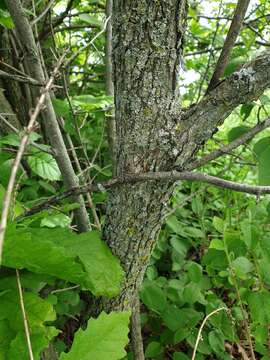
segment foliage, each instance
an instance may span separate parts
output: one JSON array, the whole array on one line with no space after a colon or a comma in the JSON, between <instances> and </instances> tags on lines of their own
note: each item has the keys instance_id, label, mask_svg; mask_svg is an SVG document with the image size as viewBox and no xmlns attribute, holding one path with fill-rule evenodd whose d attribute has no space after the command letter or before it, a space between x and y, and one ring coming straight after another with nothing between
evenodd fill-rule
<instances>
[{"instance_id":1,"label":"foliage","mask_svg":"<svg viewBox=\"0 0 270 360\"><path fill-rule=\"evenodd\" d=\"M140 293L143 333L146 359L190 360L195 344L199 327L206 315L221 307L229 309L210 317L203 330L196 359L228 359L239 356L239 346L249 354L248 337L252 339L257 356L265 360L269 358L270 271L270 203L268 197L259 198L217 189L207 185L184 182L176 187ZM118 295L124 275L118 259L113 256L97 230L78 235L74 227L73 212L79 205L67 199L30 217L24 216L26 210L65 190L61 174L42 128L31 133L22 166L17 175L17 183L9 216L3 256L3 268L0 273L0 358L4 360L23 360L28 358L24 327L16 278L14 269L19 269L34 355L36 360L51 343L60 359L110 359L133 358L128 343L129 313L101 313L97 319L90 318L86 327L86 319L89 315L89 296L103 296L109 298ZM59 77L54 92L53 106L61 124L66 143L81 184L93 180L102 181L112 177L111 155L106 139L106 119L113 115L113 99L105 93L105 37L103 32L89 48L85 47L104 27L105 0L73 1L71 11L55 29L53 40L46 33L56 19L64 13L68 2L57 0L37 25L36 31L44 36L40 40L48 73L53 69L55 58L69 47L68 56L80 52ZM184 64L179 76L183 106L199 101L207 87L235 7L232 1L224 1L219 14L220 1L211 0L202 2L190 1L184 49ZM237 149L231 157L227 155L205 167L208 172L228 179L262 185L270 185L270 132L266 130L253 140ZM269 1L259 0L250 10L223 77L228 76L251 57L262 50L261 43L269 44L269 34L266 30L270 9ZM219 144L232 142L270 114L270 97L266 92L259 100L240 106L206 145L201 155L216 149ZM18 133L8 133L0 138L0 210L10 174L13 160L24 131L20 128ZM103 225L105 214L104 206L108 192L100 191L91 195L97 215ZM14 29L14 25L4 1L0 0L0 22L1 32ZM31 21L48 6L48 1L36 1L36 8L28 7L25 12ZM90 222L96 226L94 213L89 209ZM14 58L16 67L22 49Z\"/></svg>"}]
</instances>

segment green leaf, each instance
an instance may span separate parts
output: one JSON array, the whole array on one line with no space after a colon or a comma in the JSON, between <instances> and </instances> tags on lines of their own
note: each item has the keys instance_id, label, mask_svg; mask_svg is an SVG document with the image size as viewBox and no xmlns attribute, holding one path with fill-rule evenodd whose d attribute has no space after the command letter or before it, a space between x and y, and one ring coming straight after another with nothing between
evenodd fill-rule
<instances>
[{"instance_id":1,"label":"green leaf","mask_svg":"<svg viewBox=\"0 0 270 360\"><path fill-rule=\"evenodd\" d=\"M59 169L55 159L50 154L41 152L36 152L34 156L29 156L28 159L28 163L32 171L36 174L43 178L51 181L55 181L60 180L61 177L61 173Z\"/></svg>"},{"instance_id":2,"label":"green leaf","mask_svg":"<svg viewBox=\"0 0 270 360\"><path fill-rule=\"evenodd\" d=\"M145 357L148 358L155 358L159 356L162 353L163 349L162 345L158 342L154 341L148 344L145 351Z\"/></svg>"},{"instance_id":3,"label":"green leaf","mask_svg":"<svg viewBox=\"0 0 270 360\"><path fill-rule=\"evenodd\" d=\"M213 220L213 224L215 228L218 232L223 233L224 227L224 222L221 218L214 216Z\"/></svg>"},{"instance_id":4,"label":"green leaf","mask_svg":"<svg viewBox=\"0 0 270 360\"><path fill-rule=\"evenodd\" d=\"M6 346L8 340L9 344L8 350L6 353L8 359L19 360L28 358L27 346L26 344L24 328L19 298L17 289L8 289L10 290L0 296L0 325L6 324L6 338L3 344L0 340L0 353ZM60 332L52 326L45 325L45 321L55 321L56 315L51 304L46 301L35 294L28 292L24 292L24 303L29 326L32 336L31 336L33 352L35 358L39 358L40 352L48 346L50 340ZM1 340L1 325L0 326L0 338Z\"/></svg>"},{"instance_id":5,"label":"green leaf","mask_svg":"<svg viewBox=\"0 0 270 360\"><path fill-rule=\"evenodd\" d=\"M253 103L243 104L241 107L240 111L240 115L242 116L244 122L250 115L252 110L256 104L252 102Z\"/></svg>"},{"instance_id":6,"label":"green leaf","mask_svg":"<svg viewBox=\"0 0 270 360\"><path fill-rule=\"evenodd\" d=\"M228 141L231 142L235 140L239 137L244 134L249 130L250 130L250 127L244 126L239 126L232 128L228 133L227 138L228 136Z\"/></svg>"},{"instance_id":7,"label":"green leaf","mask_svg":"<svg viewBox=\"0 0 270 360\"><path fill-rule=\"evenodd\" d=\"M213 330L215 331L211 331L208 336L209 344L216 354L220 354L225 351L224 343L225 339L221 331L219 330Z\"/></svg>"},{"instance_id":8,"label":"green leaf","mask_svg":"<svg viewBox=\"0 0 270 360\"><path fill-rule=\"evenodd\" d=\"M238 257L231 263L233 270L234 268L235 273L238 277L242 279L246 279L246 275L251 272L252 272L253 268L254 268L253 265L247 258L243 257Z\"/></svg>"},{"instance_id":9,"label":"green leaf","mask_svg":"<svg viewBox=\"0 0 270 360\"><path fill-rule=\"evenodd\" d=\"M183 353L177 352L176 351L173 355L173 360L189 360L189 357Z\"/></svg>"},{"instance_id":10,"label":"green leaf","mask_svg":"<svg viewBox=\"0 0 270 360\"><path fill-rule=\"evenodd\" d=\"M12 29L14 28L14 24L12 19L9 13L1 8L0 11L0 25L8 29Z\"/></svg>"},{"instance_id":11,"label":"green leaf","mask_svg":"<svg viewBox=\"0 0 270 360\"><path fill-rule=\"evenodd\" d=\"M128 343L129 322L130 314L129 312L115 313L106 314L102 312L97 319L90 319L86 330L84 331L80 329L75 335L75 337L70 352L66 354L62 353L60 357L60 360L116 360L122 359L126 355L125 348Z\"/></svg>"},{"instance_id":12,"label":"green leaf","mask_svg":"<svg viewBox=\"0 0 270 360\"><path fill-rule=\"evenodd\" d=\"M194 262L190 262L187 267L189 277L191 281L197 283L201 281L202 279L202 267L198 264Z\"/></svg>"},{"instance_id":13,"label":"green leaf","mask_svg":"<svg viewBox=\"0 0 270 360\"><path fill-rule=\"evenodd\" d=\"M270 183L270 137L265 137L257 142L254 146L254 152L256 156L256 160L258 161L258 179L259 185L269 185Z\"/></svg>"},{"instance_id":14,"label":"green leaf","mask_svg":"<svg viewBox=\"0 0 270 360\"><path fill-rule=\"evenodd\" d=\"M153 282L147 282L146 284L145 282L140 292L140 297L143 303L151 310L155 312L160 313L165 309L167 305L167 301L166 296L163 290Z\"/></svg>"},{"instance_id":15,"label":"green leaf","mask_svg":"<svg viewBox=\"0 0 270 360\"><path fill-rule=\"evenodd\" d=\"M105 243L101 241L97 232L90 232L78 235L64 228L46 229L12 229L8 230L4 244L3 259L3 265L14 268L20 269L25 268L36 273L47 274L75 283L79 284L88 289L96 296L103 295L111 297L118 294L123 276L123 272L120 266L119 260L114 257Z\"/></svg>"},{"instance_id":16,"label":"green leaf","mask_svg":"<svg viewBox=\"0 0 270 360\"><path fill-rule=\"evenodd\" d=\"M64 228L70 226L71 222L71 218L64 214L59 213L61 214L54 214L44 217L41 221L41 227L55 228L56 227L62 227Z\"/></svg>"},{"instance_id":17,"label":"green leaf","mask_svg":"<svg viewBox=\"0 0 270 360\"><path fill-rule=\"evenodd\" d=\"M263 290L259 292L254 292L249 295L248 299L248 303L250 308L251 314L252 319L254 323L258 323L268 325L270 322L270 292L265 290Z\"/></svg>"}]
</instances>

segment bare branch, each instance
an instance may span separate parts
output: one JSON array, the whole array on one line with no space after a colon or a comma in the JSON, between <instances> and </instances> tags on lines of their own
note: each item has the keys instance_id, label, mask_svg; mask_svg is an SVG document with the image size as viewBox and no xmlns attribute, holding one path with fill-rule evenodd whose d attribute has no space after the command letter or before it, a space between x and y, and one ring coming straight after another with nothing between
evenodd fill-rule
<instances>
[{"instance_id":1,"label":"bare branch","mask_svg":"<svg viewBox=\"0 0 270 360\"><path fill-rule=\"evenodd\" d=\"M200 159L194 161L189 165L186 168L186 170L193 170L204 165L213 160L225 154L227 154L231 152L231 151L244 144L251 139L256 135L265 129L270 126L270 118L269 118L264 121L260 123L259 123L248 131L227 145L223 146L220 148L203 157Z\"/></svg>"},{"instance_id":2,"label":"bare branch","mask_svg":"<svg viewBox=\"0 0 270 360\"><path fill-rule=\"evenodd\" d=\"M228 309L224 307L222 307L213 311L206 316L201 325L198 333L194 349L192 357L192 360L195 360L196 355L198 346L199 346L199 342L201 341L201 337L202 331L208 319L219 312L225 310L223 311L227 311Z\"/></svg>"},{"instance_id":3,"label":"bare branch","mask_svg":"<svg viewBox=\"0 0 270 360\"><path fill-rule=\"evenodd\" d=\"M37 118L46 100L47 95L51 88L53 84L54 79L65 57L61 57L54 71L37 103L36 107L33 113L30 118L29 122L24 135L21 140L20 145L18 149L17 154L12 166L11 173L3 201L3 205L1 218L0 223L0 264L1 264L4 239L7 223L8 216L11 200L13 189L15 184L16 176L20 163L28 142L29 137L35 126Z\"/></svg>"},{"instance_id":4,"label":"bare branch","mask_svg":"<svg viewBox=\"0 0 270 360\"><path fill-rule=\"evenodd\" d=\"M218 128L237 106L244 103L248 103L257 99L261 96L266 89L270 87L270 52L268 51L263 53L253 60L247 63L223 81L213 90L202 99L198 104L190 106L187 110L184 110L176 125L177 131L171 135L175 137L175 143L182 143L186 144L177 159L175 167L180 171L184 170L191 158L207 140L211 138Z\"/></svg>"},{"instance_id":5,"label":"bare branch","mask_svg":"<svg viewBox=\"0 0 270 360\"><path fill-rule=\"evenodd\" d=\"M207 92L211 91L218 83L220 78L223 76L224 71L229 59L230 55L240 31L250 0L238 0L236 8L231 25L228 32L225 42L212 77L208 87Z\"/></svg>"},{"instance_id":6,"label":"bare branch","mask_svg":"<svg viewBox=\"0 0 270 360\"><path fill-rule=\"evenodd\" d=\"M25 307L24 303L22 287L21 284L19 271L16 268L16 276L18 289L19 295L20 305L22 313L24 326L24 329L26 337L28 351L29 357L30 360L34 360L34 356L33 354L31 342L29 325L28 322Z\"/></svg>"},{"instance_id":7,"label":"bare branch","mask_svg":"<svg viewBox=\"0 0 270 360\"><path fill-rule=\"evenodd\" d=\"M27 61L30 76L41 82L45 82L45 75L42 63L42 56L35 41L33 32L23 8L20 0L6 0L6 4L14 22L17 35L21 43L24 54L26 63ZM53 106L50 94L48 92L44 104L45 106L41 114L46 133L55 152L55 157L63 178L63 180L68 189L78 186L78 179L75 173L64 142ZM80 207L74 211L76 223L80 232L89 231L90 224L88 214L83 200L80 196L75 201L79 203ZM32 88L34 97L37 98L39 94L35 88Z\"/></svg>"},{"instance_id":8,"label":"bare branch","mask_svg":"<svg viewBox=\"0 0 270 360\"><path fill-rule=\"evenodd\" d=\"M129 174L121 178L114 178L105 182L93 184L92 183L74 188L50 198L38 205L30 209L16 219L16 220L20 220L25 217L31 216L41 211L49 208L66 198L81 194L86 194L87 192L104 191L107 189L114 188L121 185L134 184L147 181L154 181L158 182L162 181L174 183L179 180L184 180L197 181L211 184L218 187L235 191L257 195L270 194L270 186L256 186L234 182L206 174L197 172L185 171L182 172L172 171L170 172L151 172L140 174Z\"/></svg>"}]
</instances>

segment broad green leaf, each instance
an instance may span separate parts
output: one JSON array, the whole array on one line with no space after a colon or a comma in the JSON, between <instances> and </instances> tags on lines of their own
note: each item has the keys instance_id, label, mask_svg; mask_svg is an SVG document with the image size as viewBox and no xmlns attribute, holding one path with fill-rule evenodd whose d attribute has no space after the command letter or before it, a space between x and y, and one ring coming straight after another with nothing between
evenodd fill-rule
<instances>
[{"instance_id":1,"label":"broad green leaf","mask_svg":"<svg viewBox=\"0 0 270 360\"><path fill-rule=\"evenodd\" d=\"M194 262L190 262L187 267L189 277L191 281L197 283L201 281L202 279L202 267L198 264Z\"/></svg>"},{"instance_id":2,"label":"broad green leaf","mask_svg":"<svg viewBox=\"0 0 270 360\"><path fill-rule=\"evenodd\" d=\"M227 138L228 136L228 141L231 142L235 140L239 137L247 132L250 128L246 126L239 126L232 128L228 133Z\"/></svg>"},{"instance_id":3,"label":"broad green leaf","mask_svg":"<svg viewBox=\"0 0 270 360\"><path fill-rule=\"evenodd\" d=\"M222 240L216 239L212 239L214 240L211 240L209 247L209 249L211 249L222 250L220 251L224 250L224 242Z\"/></svg>"},{"instance_id":4,"label":"broad green leaf","mask_svg":"<svg viewBox=\"0 0 270 360\"><path fill-rule=\"evenodd\" d=\"M155 312L160 313L165 309L167 305L167 301L165 293L160 287L153 282L148 282L143 285L143 286L140 292L140 297L143 303L151 310Z\"/></svg>"},{"instance_id":5,"label":"broad green leaf","mask_svg":"<svg viewBox=\"0 0 270 360\"><path fill-rule=\"evenodd\" d=\"M225 351L225 339L221 331L219 330L213 330L215 331L211 331L208 336L209 344L216 354L220 354Z\"/></svg>"},{"instance_id":6,"label":"broad green leaf","mask_svg":"<svg viewBox=\"0 0 270 360\"><path fill-rule=\"evenodd\" d=\"M55 98L53 99L52 100L54 109L57 115L57 116L62 117L66 119L68 119L71 117L70 108L70 107L67 100L66 99L64 100Z\"/></svg>"},{"instance_id":7,"label":"broad green leaf","mask_svg":"<svg viewBox=\"0 0 270 360\"><path fill-rule=\"evenodd\" d=\"M159 356L162 352L163 351L163 347L159 342L153 341L152 340L147 346L145 350L145 358L155 358Z\"/></svg>"},{"instance_id":8,"label":"broad green leaf","mask_svg":"<svg viewBox=\"0 0 270 360\"><path fill-rule=\"evenodd\" d=\"M193 304L197 302L202 304L206 304L206 302L204 297L202 294L199 284L190 282L187 286L185 286L183 293L183 300L184 302L189 304Z\"/></svg>"},{"instance_id":9,"label":"broad green leaf","mask_svg":"<svg viewBox=\"0 0 270 360\"><path fill-rule=\"evenodd\" d=\"M8 231L4 245L3 260L3 265L20 269L25 268L31 271L42 274L48 274L75 283L82 285L82 287L90 290L97 296L101 295L110 296L117 295L120 289L120 285L123 278L123 272L119 264L119 260L114 257L105 243L101 241L97 232L90 232L78 235L66 229L62 228L49 229L41 228L28 230L20 229L12 230Z\"/></svg>"},{"instance_id":10,"label":"broad green leaf","mask_svg":"<svg viewBox=\"0 0 270 360\"><path fill-rule=\"evenodd\" d=\"M0 342L0 355L7 344L7 339L9 343L8 351L5 353L7 360L19 360L28 358L27 346L26 344L23 321L19 299L18 290L11 289L1 296L0 297L0 339L1 337L1 325L6 324L6 337L4 343ZM44 325L48 321L55 321L56 315L51 304L46 301L35 294L28 292L24 292L24 303L30 330L32 335L31 338L33 351L35 358L39 358L40 352L48 346L50 340L60 332L52 326Z\"/></svg>"},{"instance_id":11,"label":"broad green leaf","mask_svg":"<svg viewBox=\"0 0 270 360\"><path fill-rule=\"evenodd\" d=\"M254 323L258 323L262 324L269 325L270 321L270 294L267 290L263 290L259 292L254 292L249 295L248 299L248 303L250 308L251 314L252 319Z\"/></svg>"},{"instance_id":12,"label":"broad green leaf","mask_svg":"<svg viewBox=\"0 0 270 360\"><path fill-rule=\"evenodd\" d=\"M173 305L168 305L165 310L162 314L162 319L164 323L170 330L175 331L179 329L189 328L189 329L195 326L199 322L201 318L201 314L193 309L191 308L184 308L180 309L177 307Z\"/></svg>"},{"instance_id":13,"label":"broad green leaf","mask_svg":"<svg viewBox=\"0 0 270 360\"><path fill-rule=\"evenodd\" d=\"M30 167L33 172L41 177L41 178L46 179L51 181L55 181L60 180L61 176L61 173L59 169L55 159L50 154L41 152L36 152L34 156L29 156L27 160Z\"/></svg>"},{"instance_id":14,"label":"broad green leaf","mask_svg":"<svg viewBox=\"0 0 270 360\"><path fill-rule=\"evenodd\" d=\"M62 353L60 357L60 360L116 360L122 359L126 355L125 348L128 343L129 323L130 313L126 312L105 314L107 313L102 312L97 319L90 319L86 330L84 331L80 329L75 335L75 337L70 352L66 354Z\"/></svg>"},{"instance_id":15,"label":"broad green leaf","mask_svg":"<svg viewBox=\"0 0 270 360\"><path fill-rule=\"evenodd\" d=\"M41 227L55 228L56 227L67 227L71 224L71 220L69 216L59 213L61 214L54 214L44 217L41 221Z\"/></svg>"},{"instance_id":16,"label":"broad green leaf","mask_svg":"<svg viewBox=\"0 0 270 360\"><path fill-rule=\"evenodd\" d=\"M92 95L78 95L73 97L73 101L74 105L81 107L86 110L102 109L110 105L112 105L113 101L112 102L112 97L103 95L104 96L100 96L96 97Z\"/></svg>"},{"instance_id":17,"label":"broad green leaf","mask_svg":"<svg viewBox=\"0 0 270 360\"><path fill-rule=\"evenodd\" d=\"M238 277L242 279L246 279L246 275L252 271L253 269L254 268L252 263L245 257L238 257L231 263L233 270L234 268L235 273Z\"/></svg>"},{"instance_id":18,"label":"broad green leaf","mask_svg":"<svg viewBox=\"0 0 270 360\"><path fill-rule=\"evenodd\" d=\"M64 246L65 250L76 258L78 257L84 268L87 274L87 278L86 283L88 287L93 293L96 296L104 295L109 297L117 295L119 292L124 273L117 258L113 256L107 245L101 240L98 232L94 231L77 235L72 234L72 237L64 236L60 237L56 236L53 240L59 245Z\"/></svg>"}]
</instances>

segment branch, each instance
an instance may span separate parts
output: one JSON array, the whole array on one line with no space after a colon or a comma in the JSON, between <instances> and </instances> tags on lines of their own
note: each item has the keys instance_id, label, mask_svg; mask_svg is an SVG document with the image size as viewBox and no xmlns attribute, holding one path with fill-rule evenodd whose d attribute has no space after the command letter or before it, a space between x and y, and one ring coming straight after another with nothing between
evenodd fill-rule
<instances>
[{"instance_id":1,"label":"branch","mask_svg":"<svg viewBox=\"0 0 270 360\"><path fill-rule=\"evenodd\" d=\"M41 83L45 81L45 75L42 63L42 58L35 41L33 32L27 17L22 6L21 0L6 0L6 4L13 21L14 22L17 35L21 43L24 54L24 58L27 63L29 71L29 75ZM55 152L55 157L63 178L63 180L68 189L78 186L78 179L75 173L64 142L53 106L50 94L48 92L44 104L44 108L42 112L42 118L46 133ZM88 231L90 224L88 214L83 199L79 197L74 201L80 203L80 207L75 210L75 220L80 232ZM38 98L39 93L36 87L32 88L34 98ZM72 1L69 1L69 5L72 6Z\"/></svg>"},{"instance_id":2,"label":"branch","mask_svg":"<svg viewBox=\"0 0 270 360\"><path fill-rule=\"evenodd\" d=\"M29 326L26 312L25 307L23 296L23 292L21 283L19 271L16 268L16 276L17 284L19 295L20 305L23 318L24 328L24 330L26 338L28 351L29 357L30 360L34 360L34 357L32 347L30 334L30 330Z\"/></svg>"},{"instance_id":3,"label":"branch","mask_svg":"<svg viewBox=\"0 0 270 360\"><path fill-rule=\"evenodd\" d=\"M34 79L30 77L25 77L20 75L12 74L6 72L2 70L0 70L0 78L2 78L14 80L19 82L26 83L36 86L44 86L44 83L41 83Z\"/></svg>"},{"instance_id":4,"label":"branch","mask_svg":"<svg viewBox=\"0 0 270 360\"><path fill-rule=\"evenodd\" d=\"M20 145L18 149L17 154L12 166L11 173L7 187L5 195L4 194L2 213L0 223L0 264L1 264L4 239L6 229L9 210L11 201L12 193L14 188L16 177L17 172L23 155L27 145L29 137L35 126L37 118L46 100L47 95L51 88L53 84L54 79L64 59L63 56L59 61L54 71L37 103L36 107L30 118L29 122L24 135L21 140Z\"/></svg>"},{"instance_id":5,"label":"branch","mask_svg":"<svg viewBox=\"0 0 270 360\"><path fill-rule=\"evenodd\" d=\"M56 204L69 197L85 194L89 192L104 191L107 189L114 188L118 186L130 184L130 185L147 181L154 181L158 182L162 181L174 183L179 180L186 180L197 181L211 184L215 186L239 192L253 194L258 196L264 194L270 194L270 186L256 186L234 182L206 174L197 172L184 171L182 172L173 171L169 172L151 172L140 174L127 175L121 178L114 178L105 182L93 184L93 183L70 189L60 194L50 198L38 205L30 209L16 219L17 221L29 216L31 216Z\"/></svg>"},{"instance_id":6,"label":"branch","mask_svg":"<svg viewBox=\"0 0 270 360\"><path fill-rule=\"evenodd\" d=\"M177 122L175 134L171 134L175 137L176 144L185 144L176 163L176 169L183 170L189 165L190 159L206 141L212 137L214 133L218 130L217 126L221 125L226 118L230 115L235 108L241 104L251 102L259 98L266 89L270 87L270 50L263 53L253 60L244 65L240 69L224 80L213 90L208 94L197 104L193 105L183 112L180 118Z\"/></svg>"},{"instance_id":7,"label":"branch","mask_svg":"<svg viewBox=\"0 0 270 360\"><path fill-rule=\"evenodd\" d=\"M250 0L238 0L238 1L231 25L228 32L225 42L212 77L208 86L207 93L215 87L219 81L219 79L223 76L225 68L228 62L230 55L240 31Z\"/></svg>"},{"instance_id":8,"label":"branch","mask_svg":"<svg viewBox=\"0 0 270 360\"><path fill-rule=\"evenodd\" d=\"M74 1L75 0L69 0L67 4L66 9L56 18L55 19L51 25L43 30L40 34L39 36L39 40L45 40L48 36L50 34L51 28L52 27L54 28L58 26L63 23L69 12L72 8Z\"/></svg>"},{"instance_id":9,"label":"branch","mask_svg":"<svg viewBox=\"0 0 270 360\"><path fill-rule=\"evenodd\" d=\"M227 145L223 146L220 148L205 156L200 159L194 161L189 165L186 168L186 170L193 170L204 165L213 160L225 154L227 154L238 147L246 143L246 142L265 129L270 126L270 118L269 118L264 121L260 123L259 123L248 131Z\"/></svg>"}]
</instances>

